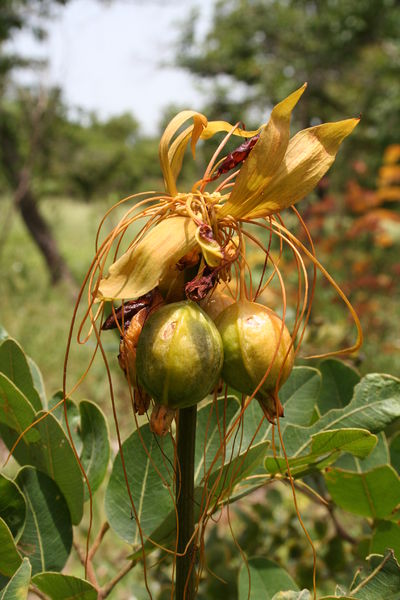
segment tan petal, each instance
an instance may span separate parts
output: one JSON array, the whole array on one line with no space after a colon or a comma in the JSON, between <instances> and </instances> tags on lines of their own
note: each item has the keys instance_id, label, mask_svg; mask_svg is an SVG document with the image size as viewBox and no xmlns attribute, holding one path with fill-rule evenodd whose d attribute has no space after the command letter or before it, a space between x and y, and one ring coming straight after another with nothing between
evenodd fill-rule
<instances>
[{"instance_id":1,"label":"tan petal","mask_svg":"<svg viewBox=\"0 0 400 600\"><path fill-rule=\"evenodd\" d=\"M254 198L258 196L267 185L283 160L289 142L291 113L306 88L305 84L273 108L268 124L267 124L262 131L259 139L240 170L229 200L221 210L222 215L230 214L234 216L241 214L241 208L244 202L251 203Z\"/></svg>"},{"instance_id":2,"label":"tan petal","mask_svg":"<svg viewBox=\"0 0 400 600\"><path fill-rule=\"evenodd\" d=\"M167 126L161 138L159 146L159 156L166 189L171 196L175 196L177 193L176 180L181 168L182 164L183 155L189 140L192 138L192 151L201 134L202 130L207 126L207 120L205 116L195 111L187 110L179 113L173 118ZM189 127L178 135L176 139L172 142L173 139L184 123L193 118L194 124Z\"/></svg>"},{"instance_id":3,"label":"tan petal","mask_svg":"<svg viewBox=\"0 0 400 600\"><path fill-rule=\"evenodd\" d=\"M338 150L343 140L351 133L358 123L360 119L350 119L332 123L327 123L301 131L290 140L286 154L279 168L261 195L244 203L237 217L248 217L253 218L266 216L278 212L300 200L312 190L334 162Z\"/></svg>"},{"instance_id":4,"label":"tan petal","mask_svg":"<svg viewBox=\"0 0 400 600\"><path fill-rule=\"evenodd\" d=\"M195 238L196 226L191 219L183 217L172 217L161 222L151 229L139 243L120 257L117 261L110 266L108 276L100 281L98 293L98 298L103 300L120 299L135 299L145 294L157 286L164 273L183 256L195 248L196 242Z\"/></svg>"}]
</instances>

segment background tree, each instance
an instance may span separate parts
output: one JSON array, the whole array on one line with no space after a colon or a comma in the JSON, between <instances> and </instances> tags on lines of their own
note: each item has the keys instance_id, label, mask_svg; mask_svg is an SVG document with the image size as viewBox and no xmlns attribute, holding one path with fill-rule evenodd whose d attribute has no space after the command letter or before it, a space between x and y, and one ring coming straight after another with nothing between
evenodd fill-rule
<instances>
[{"instance_id":1,"label":"background tree","mask_svg":"<svg viewBox=\"0 0 400 600\"><path fill-rule=\"evenodd\" d=\"M193 16L185 23L178 56L178 64L212 83L211 102L214 114L242 118L247 111L248 126L255 112L265 114L266 107L276 103L304 81L308 81L309 88L302 104L295 116L299 127L306 127L321 121L336 120L340 117L362 114L363 122L346 148L348 157L355 153L366 160L371 167L376 167L386 146L400 138L400 125L397 117L400 107L400 82L398 78L400 13L396 0L360 0L356 3L345 0L221 0L216 3L209 30L203 38L199 37ZM345 171L338 169L345 178Z\"/></svg>"},{"instance_id":2,"label":"background tree","mask_svg":"<svg viewBox=\"0 0 400 600\"><path fill-rule=\"evenodd\" d=\"M42 157L42 153L53 112L53 100L50 95L39 89L27 94L13 83L13 75L17 68L32 67L36 62L17 55L7 49L7 43L17 31L24 29L31 30L34 35L40 38L45 37L44 17L48 17L55 6L66 4L67 0L6 0L2 4L0 15L0 166L3 181L13 195L13 206L20 214L28 230L45 259L53 284L64 278L72 282L73 278L59 250L51 231L38 206L36 193L34 189L34 174Z\"/></svg>"}]
</instances>

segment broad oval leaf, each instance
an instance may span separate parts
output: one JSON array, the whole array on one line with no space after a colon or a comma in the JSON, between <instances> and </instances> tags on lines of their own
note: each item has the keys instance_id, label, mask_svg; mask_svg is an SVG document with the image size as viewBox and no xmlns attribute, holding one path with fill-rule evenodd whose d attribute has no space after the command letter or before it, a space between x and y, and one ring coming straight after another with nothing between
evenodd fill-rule
<instances>
[{"instance_id":1,"label":"broad oval leaf","mask_svg":"<svg viewBox=\"0 0 400 600\"><path fill-rule=\"evenodd\" d=\"M399 474L400 474L400 432L394 436L390 442L390 461L392 465Z\"/></svg>"},{"instance_id":2,"label":"broad oval leaf","mask_svg":"<svg viewBox=\"0 0 400 600\"><path fill-rule=\"evenodd\" d=\"M21 391L4 373L0 373L0 424L15 430L18 435L22 433L31 425L35 418L35 411L32 405L26 397ZM39 438L37 433L29 429L21 442L26 444Z\"/></svg>"},{"instance_id":3,"label":"broad oval leaf","mask_svg":"<svg viewBox=\"0 0 400 600\"><path fill-rule=\"evenodd\" d=\"M335 429L350 428L360 428L368 430L373 433L379 432L400 416L400 380L389 375L371 374L364 377L355 387L353 397L350 403L342 409L331 410L324 415L310 427L297 427L291 424L286 427L283 434L286 451L289 456L301 455L307 447L311 436L318 432Z\"/></svg>"},{"instance_id":4,"label":"broad oval leaf","mask_svg":"<svg viewBox=\"0 0 400 600\"><path fill-rule=\"evenodd\" d=\"M4 519L14 538L18 539L22 531L24 525L26 513L26 507L25 500L21 492L15 482L0 474L0 518Z\"/></svg>"},{"instance_id":5,"label":"broad oval leaf","mask_svg":"<svg viewBox=\"0 0 400 600\"><path fill-rule=\"evenodd\" d=\"M242 565L239 572L238 585L238 596L239 600L271 600L276 593L287 590L298 590L298 586L287 572L277 564L263 557L249 558L247 565Z\"/></svg>"},{"instance_id":6,"label":"broad oval leaf","mask_svg":"<svg viewBox=\"0 0 400 600\"><path fill-rule=\"evenodd\" d=\"M368 455L377 443L377 437L366 430L360 429L338 429L336 430L321 432L313 435L311 439L311 448L308 454L295 457L288 460L292 476L303 477L308 474L322 469L338 460L339 454L344 452L352 454L358 457L364 457ZM286 459L279 457L267 457L265 461L265 468L271 474L281 473L287 476L287 468Z\"/></svg>"},{"instance_id":7,"label":"broad oval leaf","mask_svg":"<svg viewBox=\"0 0 400 600\"><path fill-rule=\"evenodd\" d=\"M38 393L34 385L31 370L29 366L28 361L20 345L12 339L8 338L1 343L0 348L0 372L4 373L21 391L30 402L35 410L38 411L42 409L42 404Z\"/></svg>"},{"instance_id":8,"label":"broad oval leaf","mask_svg":"<svg viewBox=\"0 0 400 600\"><path fill-rule=\"evenodd\" d=\"M78 524L82 518L84 493L82 473L69 441L57 420L51 413L43 412L37 414L37 418L45 417L34 425L28 434L35 435L35 441L27 444L25 435L14 451L14 456L21 465L33 465L53 479L61 490L68 504L73 524ZM18 436L11 430L3 431L4 440L10 448Z\"/></svg>"},{"instance_id":9,"label":"broad oval leaf","mask_svg":"<svg viewBox=\"0 0 400 600\"><path fill-rule=\"evenodd\" d=\"M341 456L335 464L335 466L345 470L362 472L363 471L367 471L379 466L385 465L390 463L388 444L384 432L380 432L377 436L377 443L369 455L365 457L358 457L347 454Z\"/></svg>"},{"instance_id":10,"label":"broad oval leaf","mask_svg":"<svg viewBox=\"0 0 400 600\"><path fill-rule=\"evenodd\" d=\"M400 523L384 520L379 520L375 525L370 547L370 552L376 554L383 554L387 548L391 548L399 561L400 559Z\"/></svg>"},{"instance_id":11,"label":"broad oval leaf","mask_svg":"<svg viewBox=\"0 0 400 600\"><path fill-rule=\"evenodd\" d=\"M141 545L140 531L137 525L129 493L131 494L140 526L144 534L148 536L160 525L174 506L173 465L174 452L171 440L167 437L158 439L150 430L147 424L133 432L122 445L122 450L129 486L128 492L121 457L121 452L116 456L105 496L105 508L108 521L117 534L135 547Z\"/></svg>"},{"instance_id":12,"label":"broad oval leaf","mask_svg":"<svg viewBox=\"0 0 400 600\"><path fill-rule=\"evenodd\" d=\"M32 583L41 591L52 600L97 600L98 595L96 589L87 581L74 576L66 575L60 573L48 572L43 572L35 575L32 579Z\"/></svg>"},{"instance_id":13,"label":"broad oval leaf","mask_svg":"<svg viewBox=\"0 0 400 600\"><path fill-rule=\"evenodd\" d=\"M24 600L28 598L28 594L31 575L31 566L28 559L24 558L20 566L0 595L0 600Z\"/></svg>"},{"instance_id":14,"label":"broad oval leaf","mask_svg":"<svg viewBox=\"0 0 400 600\"><path fill-rule=\"evenodd\" d=\"M98 406L92 402L87 400L81 401L79 407L70 399L66 400L68 427L66 427L64 405L60 405L52 414L59 420L66 434L69 428L75 448L79 456L93 493L98 489L105 476L109 460L110 450L108 427L104 414ZM51 398L50 403L53 407L64 397L60 391ZM85 480L84 491L86 501L90 497Z\"/></svg>"},{"instance_id":15,"label":"broad oval leaf","mask_svg":"<svg viewBox=\"0 0 400 600\"><path fill-rule=\"evenodd\" d=\"M92 402L88 401L83 401L79 403L80 419L80 436L82 440L82 449L80 455L81 462L88 478L92 492L96 491L102 482L106 473L110 455L110 450L108 429L105 417L99 407ZM85 500L89 497L87 488L85 485Z\"/></svg>"},{"instance_id":16,"label":"broad oval leaf","mask_svg":"<svg viewBox=\"0 0 400 600\"><path fill-rule=\"evenodd\" d=\"M70 514L67 504L59 488L49 476L29 466L21 469L18 474L16 480L27 500L27 514L25 527L18 545L19 551L30 559L33 573L49 570L60 571L64 566L68 558L72 545L72 526Z\"/></svg>"},{"instance_id":17,"label":"broad oval leaf","mask_svg":"<svg viewBox=\"0 0 400 600\"><path fill-rule=\"evenodd\" d=\"M33 384L39 396L41 402L41 406L38 410L47 408L47 399L46 395L45 386L42 374L39 368L30 356L26 356L29 368L32 376Z\"/></svg>"},{"instance_id":18,"label":"broad oval leaf","mask_svg":"<svg viewBox=\"0 0 400 600\"><path fill-rule=\"evenodd\" d=\"M281 401L285 408L285 422L289 422L301 426L308 426L311 422L321 385L321 376L318 370L314 368L302 366L303 367L294 367L290 376L280 390L279 395Z\"/></svg>"},{"instance_id":19,"label":"broad oval leaf","mask_svg":"<svg viewBox=\"0 0 400 600\"><path fill-rule=\"evenodd\" d=\"M369 573L360 572L354 579L352 587L349 591L351 597L360 600L381 600L383 599L398 600L400 587L400 569L399 564L393 555L393 551L389 551L385 556L375 554L368 556L369 566Z\"/></svg>"},{"instance_id":20,"label":"broad oval leaf","mask_svg":"<svg viewBox=\"0 0 400 600\"><path fill-rule=\"evenodd\" d=\"M399 502L400 494L400 478L391 466L387 465L361 473L345 471L331 467L324 475L327 488L334 502L340 507L352 513L375 519L389 517L391 513Z\"/></svg>"},{"instance_id":21,"label":"broad oval leaf","mask_svg":"<svg viewBox=\"0 0 400 600\"><path fill-rule=\"evenodd\" d=\"M311 593L306 589L300 591L287 591L279 592L273 596L272 600L311 600L312 598Z\"/></svg>"},{"instance_id":22,"label":"broad oval leaf","mask_svg":"<svg viewBox=\"0 0 400 600\"><path fill-rule=\"evenodd\" d=\"M318 407L322 415L332 409L342 408L348 404L352 399L354 387L360 380L359 374L352 368L345 363L336 359L328 359L321 362L318 367L322 376L322 384L320 393L318 399Z\"/></svg>"},{"instance_id":23,"label":"broad oval leaf","mask_svg":"<svg viewBox=\"0 0 400 600\"><path fill-rule=\"evenodd\" d=\"M15 542L11 532L4 520L0 518L0 575L7 577L11 577L19 567L22 561L22 557L20 555L15 544Z\"/></svg>"}]
</instances>

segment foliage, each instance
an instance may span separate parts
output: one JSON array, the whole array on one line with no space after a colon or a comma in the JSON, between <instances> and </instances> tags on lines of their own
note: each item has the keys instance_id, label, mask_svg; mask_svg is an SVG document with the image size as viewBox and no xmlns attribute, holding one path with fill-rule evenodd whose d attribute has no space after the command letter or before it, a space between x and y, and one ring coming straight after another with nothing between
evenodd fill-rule
<instances>
[{"instance_id":1,"label":"foliage","mask_svg":"<svg viewBox=\"0 0 400 600\"><path fill-rule=\"evenodd\" d=\"M400 49L398 35L400 17L396 0L361 0L356 3L346 0L306 0L272 1L256 0L221 0L215 4L213 17L206 35L201 36L196 27L197 20L193 15L183 24L181 44L177 56L178 64L213 84L208 86L211 106L220 117L242 121L247 109L247 119L273 105L292 89L292 81L309 83L309 96L296 120L301 127L313 125L318 120L335 120L337 114L362 114L363 123L344 153L347 159L356 155L376 168L379 157L388 143L397 143L400 137L398 114L400 93L397 73ZM342 162L341 178L345 177L345 161Z\"/></svg>"},{"instance_id":2,"label":"foliage","mask_svg":"<svg viewBox=\"0 0 400 600\"><path fill-rule=\"evenodd\" d=\"M371 552L369 573L358 575L351 584L351 570L361 563L355 552L336 547L342 559L335 572L343 598L379 599L382 593L398 590L400 570L393 552L398 555L398 502L400 483L397 458L398 436L387 437L384 432L400 417L400 381L393 377L373 374L358 380L353 370L333 359L321 364L321 368L296 367L280 393L286 414L281 426L290 465L299 492L312 500L321 522L329 520L332 527L314 531L317 549L335 542L348 543L351 537L341 522L350 510L364 532L364 556ZM12 598L16 589L23 599L36 587L49 598L73 598L79 593L88 600L109 593L113 584L98 585L95 574L89 576L90 581L61 572L72 549L72 524L82 522L83 492L79 463L72 449L62 405L49 414L46 407L57 406L58 396L48 400L44 398L37 367L24 353L20 346L4 332L0 350L1 391L0 432L10 450L21 433L32 423L12 452L22 468L1 476L0 529L1 544L0 563L2 598ZM268 597L275 598L310 598L306 591L294 591L311 585L309 577L303 573L304 563L301 552L284 561L275 536L270 503L280 497L279 486L287 481L287 464L279 444L272 445L272 426L263 421L259 405L253 402L246 411L239 436L231 437L224 452L217 461L210 462L218 455L220 419L225 410L226 425L233 424L241 408L236 397L220 398L217 405L205 400L198 412L195 493L198 507L201 502L204 472L211 467L210 484L218 482L214 492L218 502L209 506L215 517L231 514L236 543L255 555L246 563L237 555L227 576L232 597L246 598L251 583L251 598ZM88 476L93 494L106 484L105 508L109 525L103 525L97 545L109 526L126 542L130 554L122 570L141 569L147 553L163 554L154 544L174 548L176 515L171 497L173 451L168 437L157 441L147 424L132 432L114 458L111 476L106 475L110 449L108 432L104 416L98 407L89 401L82 401L78 406L70 399L66 405L71 436ZM221 569L216 542L228 549L227 530L222 536L211 530L206 543L207 566L218 573ZM226 586L207 576L201 579L199 597L218 598ZM127 483L140 508L141 531L132 519ZM249 500L255 511L267 511L266 524L256 526L255 512L246 512ZM320 583L321 593L336 593L332 575ZM168 575L168 561L165 556L162 565L158 567L160 582ZM264 488L266 503L253 503ZM95 561L92 549L88 574L93 573ZM121 451L125 455L126 481L121 465ZM140 550L140 535L147 536L144 551Z\"/></svg>"}]
</instances>

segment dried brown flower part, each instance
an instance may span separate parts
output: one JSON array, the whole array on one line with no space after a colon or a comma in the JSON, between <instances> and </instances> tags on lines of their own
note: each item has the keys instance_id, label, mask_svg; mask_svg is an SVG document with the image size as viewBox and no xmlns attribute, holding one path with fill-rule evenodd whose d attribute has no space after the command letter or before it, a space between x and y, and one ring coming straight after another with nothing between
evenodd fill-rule
<instances>
[{"instance_id":1,"label":"dried brown flower part","mask_svg":"<svg viewBox=\"0 0 400 600\"><path fill-rule=\"evenodd\" d=\"M145 415L150 405L151 397L140 385L136 384L136 386L134 389L134 410L137 414L141 415Z\"/></svg>"},{"instance_id":2,"label":"dried brown flower part","mask_svg":"<svg viewBox=\"0 0 400 600\"><path fill-rule=\"evenodd\" d=\"M267 419L271 424L275 424L277 416L280 418L284 417L284 409L278 397L276 397L273 394L265 395L264 394L262 398L256 397L264 414Z\"/></svg>"},{"instance_id":3,"label":"dried brown flower part","mask_svg":"<svg viewBox=\"0 0 400 600\"><path fill-rule=\"evenodd\" d=\"M166 435L170 429L173 420L176 414L176 410L160 404L155 404L151 415L150 422L150 427L151 431L157 435L162 436Z\"/></svg>"}]
</instances>

